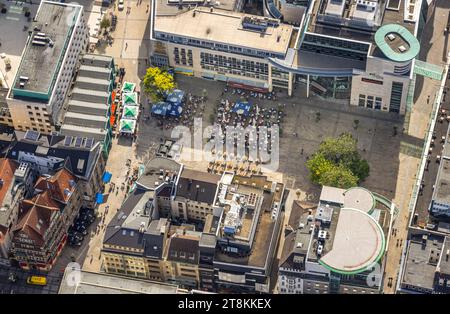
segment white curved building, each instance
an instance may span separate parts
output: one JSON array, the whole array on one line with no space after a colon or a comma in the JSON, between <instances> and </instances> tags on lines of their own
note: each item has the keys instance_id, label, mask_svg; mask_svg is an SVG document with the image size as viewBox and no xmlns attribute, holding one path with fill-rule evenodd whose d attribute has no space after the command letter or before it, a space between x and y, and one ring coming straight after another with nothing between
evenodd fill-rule
<instances>
[{"instance_id":1,"label":"white curved building","mask_svg":"<svg viewBox=\"0 0 450 314\"><path fill-rule=\"evenodd\" d=\"M384 262L392 226L396 213L393 205L380 196L361 187L357 187L346 190L332 187L323 186L317 208L308 208L297 203L292 208L286 232L282 254L280 261L278 283L280 293L293 294L319 294L330 293L373 294L381 292L384 267Z\"/></svg>"}]
</instances>

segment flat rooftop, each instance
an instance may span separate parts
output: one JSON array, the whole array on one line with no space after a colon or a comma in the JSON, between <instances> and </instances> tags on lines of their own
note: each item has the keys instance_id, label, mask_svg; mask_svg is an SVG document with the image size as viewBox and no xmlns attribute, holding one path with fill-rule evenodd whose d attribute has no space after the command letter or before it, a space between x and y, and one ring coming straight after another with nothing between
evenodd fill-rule
<instances>
[{"instance_id":1,"label":"flat rooftop","mask_svg":"<svg viewBox=\"0 0 450 314\"><path fill-rule=\"evenodd\" d=\"M450 262L449 258L450 250L450 237L448 236L447 236L444 241L442 252L438 266L441 273L441 274L445 274L449 275L450 273Z\"/></svg>"},{"instance_id":2,"label":"flat rooftop","mask_svg":"<svg viewBox=\"0 0 450 314\"><path fill-rule=\"evenodd\" d=\"M277 222L281 215L279 211L274 220L272 216L273 203L278 201L280 210L284 188L283 184L270 181L264 176L255 176L247 177L234 175L232 178L228 173L223 176L217 192L217 201L224 209L222 220L218 228L223 228L226 216L230 209L230 202L235 194L240 196L239 202L245 204L240 216L240 226L234 237L223 234L221 238L222 243L227 238L231 242L248 245L251 249L250 256L239 257L216 250L215 261L227 263L232 263L257 267L264 267L267 259L274 235L274 230ZM221 195L223 186L227 186L226 195ZM226 203L225 205L219 200L223 197ZM251 208L252 204L256 204L255 209Z\"/></svg>"},{"instance_id":3,"label":"flat rooftop","mask_svg":"<svg viewBox=\"0 0 450 314\"><path fill-rule=\"evenodd\" d=\"M65 50L73 31L76 20L81 12L82 7L78 5L43 1L41 4L36 16L36 22L32 24L33 31L26 45L13 87L14 96L30 97L39 99L48 100L51 95L56 76L58 75L62 58L64 58ZM20 80L20 77L26 77L26 80Z\"/></svg>"},{"instance_id":4,"label":"flat rooftop","mask_svg":"<svg viewBox=\"0 0 450 314\"><path fill-rule=\"evenodd\" d=\"M450 159L443 158L440 163L438 172L436 180L435 187L432 198L434 201L446 204L450 203Z\"/></svg>"},{"instance_id":5,"label":"flat rooftop","mask_svg":"<svg viewBox=\"0 0 450 314\"><path fill-rule=\"evenodd\" d=\"M209 8L200 7L195 9L175 15L163 16L157 16L155 23L155 31L192 38L206 40L219 43L225 43L231 45L243 47L251 47L255 49L282 54L286 53L290 43L293 27L289 25L280 23L278 27L268 26L264 33L243 28L242 23L242 18L247 15L242 13L216 9L211 12Z\"/></svg>"},{"instance_id":6,"label":"flat rooftop","mask_svg":"<svg viewBox=\"0 0 450 314\"><path fill-rule=\"evenodd\" d=\"M344 198L343 207L348 208L355 208L363 211L370 214L373 210L376 202L371 192L361 187L356 187L348 190L344 192Z\"/></svg>"},{"instance_id":7,"label":"flat rooftop","mask_svg":"<svg viewBox=\"0 0 450 314\"><path fill-rule=\"evenodd\" d=\"M383 232L381 228L375 220L369 215L359 210L347 208L341 208L339 218L335 232L332 249L321 257L320 262L323 266L340 273L357 273L365 270L374 263L378 261L385 249L385 240Z\"/></svg>"},{"instance_id":8,"label":"flat rooftop","mask_svg":"<svg viewBox=\"0 0 450 314\"><path fill-rule=\"evenodd\" d=\"M72 286L68 285L66 279L71 270L66 270L59 290L59 294L176 294L179 288L175 285L149 281L133 278L129 278L102 273L96 273L84 271L80 271L80 281Z\"/></svg>"},{"instance_id":9,"label":"flat rooftop","mask_svg":"<svg viewBox=\"0 0 450 314\"><path fill-rule=\"evenodd\" d=\"M372 193L368 190L362 187L357 187L351 188L347 190L328 186L323 186L320 196L320 201L328 203L339 204L343 207L348 208L353 208L358 209L370 214L374 210L376 203L376 201Z\"/></svg>"},{"instance_id":10,"label":"flat rooftop","mask_svg":"<svg viewBox=\"0 0 450 314\"><path fill-rule=\"evenodd\" d=\"M403 285L408 285L431 290L433 289L436 267L437 266L436 253L441 252L443 244L444 238L430 235L427 235L426 238L422 238L423 234L412 236L407 251L407 255L403 272L403 277L401 283Z\"/></svg>"},{"instance_id":11,"label":"flat rooftop","mask_svg":"<svg viewBox=\"0 0 450 314\"><path fill-rule=\"evenodd\" d=\"M28 32L21 30L26 27L30 28L31 24L27 17L24 16L23 9L25 7L29 7L31 16L35 16L38 8L38 5L22 4L16 3L12 1L4 1L2 2L6 7L7 11L6 14L0 14L0 28L2 31L0 53L4 53L6 55L4 59L0 58L0 70L5 76L3 79L3 83L7 85L8 89L13 86L15 77L21 61L21 57L27 42L28 36ZM11 65L11 69L6 69L5 59L9 59Z\"/></svg>"},{"instance_id":12,"label":"flat rooftop","mask_svg":"<svg viewBox=\"0 0 450 314\"><path fill-rule=\"evenodd\" d=\"M382 203L378 202L371 192L361 187L357 187L346 190L332 187L324 186L320 196L320 200L314 215L312 209L302 215L299 222L303 225L298 226L295 242L301 245L295 249L304 252L308 250L307 261L319 263L333 271L344 274L353 274L363 272L382 257L385 251L386 235L390 234L390 209ZM320 244L322 248L322 253L318 249Z\"/></svg>"},{"instance_id":13,"label":"flat rooftop","mask_svg":"<svg viewBox=\"0 0 450 314\"><path fill-rule=\"evenodd\" d=\"M275 225L275 221L271 220L271 213L267 212L261 211L262 212L259 218L259 221L255 236L251 254L245 257L238 257L224 253L223 254L220 250L216 250L214 261L216 262L229 263L258 267L264 267L267 258L269 253L270 242L273 235Z\"/></svg>"}]
</instances>

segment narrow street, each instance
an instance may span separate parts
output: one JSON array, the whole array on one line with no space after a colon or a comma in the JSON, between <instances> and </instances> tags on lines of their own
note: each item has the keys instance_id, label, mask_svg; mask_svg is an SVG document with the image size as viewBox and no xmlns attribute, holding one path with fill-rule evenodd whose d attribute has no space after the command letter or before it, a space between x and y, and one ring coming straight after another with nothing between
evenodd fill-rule
<instances>
[{"instance_id":1,"label":"narrow street","mask_svg":"<svg viewBox=\"0 0 450 314\"><path fill-rule=\"evenodd\" d=\"M408 208L411 198L412 189L415 182L420 159L400 153L399 156L400 161L394 203L401 209L393 227L397 232L396 236L391 238L388 249L385 271L384 290L385 294L395 293L396 284L400 266L400 263L403 246L406 242L410 213ZM443 50L448 50L443 30L446 26L449 7L448 1L444 0L438 0L435 11L425 26L421 39L421 45L422 49L419 59L440 66L444 66L445 62L444 57L446 55ZM411 114L409 125L408 134L412 137L420 139L424 139L431 116L432 106L435 95L441 82L432 79L419 77L421 84L416 84L416 91L415 100ZM397 246L397 239L402 240L402 245ZM388 285L389 281L388 278L392 278L392 285Z\"/></svg>"}]
</instances>

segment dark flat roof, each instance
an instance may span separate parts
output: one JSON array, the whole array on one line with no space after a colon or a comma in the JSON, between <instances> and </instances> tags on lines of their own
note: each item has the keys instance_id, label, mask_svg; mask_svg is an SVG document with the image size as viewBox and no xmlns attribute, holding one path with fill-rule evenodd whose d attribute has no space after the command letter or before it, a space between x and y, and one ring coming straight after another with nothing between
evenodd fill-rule
<instances>
[{"instance_id":1,"label":"dark flat roof","mask_svg":"<svg viewBox=\"0 0 450 314\"><path fill-rule=\"evenodd\" d=\"M213 204L214 200L215 194L220 177L219 175L184 168L181 174L178 182L177 191L177 196L183 197L194 201L203 202L209 204Z\"/></svg>"}]
</instances>

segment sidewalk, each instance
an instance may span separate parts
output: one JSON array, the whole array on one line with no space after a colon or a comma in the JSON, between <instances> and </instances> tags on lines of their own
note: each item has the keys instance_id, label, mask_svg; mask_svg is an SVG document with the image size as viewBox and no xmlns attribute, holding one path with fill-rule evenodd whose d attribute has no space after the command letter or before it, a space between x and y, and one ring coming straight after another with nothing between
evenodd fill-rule
<instances>
[{"instance_id":1,"label":"sidewalk","mask_svg":"<svg viewBox=\"0 0 450 314\"><path fill-rule=\"evenodd\" d=\"M401 153L399 154L400 164L394 203L400 208L400 212L394 226L397 230L397 236L392 238L388 250L385 270L384 293L395 293L395 285L399 271L401 255L403 247L406 243L407 233L408 233L409 213L408 208L415 179L420 160ZM447 21L448 7L444 8L445 4L445 0L438 1L438 6L434 14L425 26L421 40L421 47L430 49L421 51L421 60L434 64L442 66L445 62L443 59L443 52L445 45L445 38L443 35L443 30ZM416 87L416 94L409 125L408 134L413 137L424 139L430 119L434 98L440 84L440 82L427 78L423 78L423 83ZM389 276L393 278L393 285L390 287L387 286ZM402 240L402 245L397 246L397 239ZM428 102L428 95L431 99Z\"/></svg>"}]
</instances>

